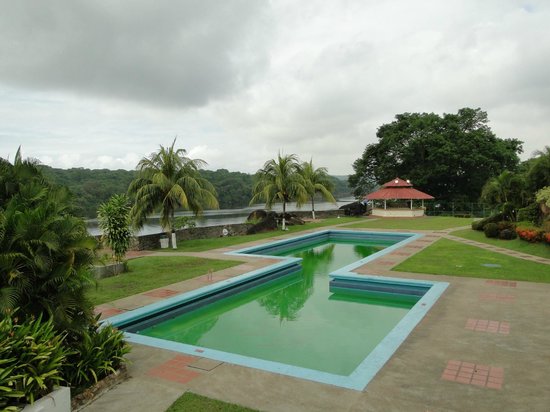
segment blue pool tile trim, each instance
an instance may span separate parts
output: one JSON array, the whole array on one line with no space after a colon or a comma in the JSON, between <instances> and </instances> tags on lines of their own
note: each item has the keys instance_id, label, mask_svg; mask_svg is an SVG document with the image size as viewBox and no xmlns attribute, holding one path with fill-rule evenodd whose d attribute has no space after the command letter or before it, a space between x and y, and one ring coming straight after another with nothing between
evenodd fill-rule
<instances>
[{"instance_id":1,"label":"blue pool tile trim","mask_svg":"<svg viewBox=\"0 0 550 412\"><path fill-rule=\"evenodd\" d=\"M120 327L142 318L177 306L185 301L197 298L242 282L254 277L260 277L268 271L295 265L302 260L299 258L262 254L264 250L287 245L294 247L298 244L344 236L348 238L364 238L374 235L387 240L394 239L399 242L374 254L337 270L328 276L333 279L348 279L358 281L364 280L388 284L429 287L429 289L380 343L358 366L350 375L344 376L245 356L131 333L125 332L126 339L130 342L188 354L267 371L356 390L364 390L375 376L444 292L449 284L445 282L426 281L355 274L353 270L373 260L389 253L423 236L423 234L391 232L373 232L338 230L326 230L235 251L226 254L279 259L280 261L267 267L228 279L127 312L108 318L105 322Z\"/></svg>"}]
</instances>

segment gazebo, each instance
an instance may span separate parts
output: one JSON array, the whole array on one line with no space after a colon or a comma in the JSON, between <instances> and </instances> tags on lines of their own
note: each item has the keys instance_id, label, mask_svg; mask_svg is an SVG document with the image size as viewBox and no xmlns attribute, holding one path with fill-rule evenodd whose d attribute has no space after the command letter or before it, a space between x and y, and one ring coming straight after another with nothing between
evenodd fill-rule
<instances>
[{"instance_id":1,"label":"gazebo","mask_svg":"<svg viewBox=\"0 0 550 412\"><path fill-rule=\"evenodd\" d=\"M415 217L424 215L424 200L430 200L435 198L430 195L413 188L409 180L405 181L397 177L396 178L384 184L382 188L365 196L364 200L369 200L373 201L372 215L386 217ZM421 206L413 207L414 200L421 200ZM381 202L375 205L376 201L383 201L383 207Z\"/></svg>"}]
</instances>

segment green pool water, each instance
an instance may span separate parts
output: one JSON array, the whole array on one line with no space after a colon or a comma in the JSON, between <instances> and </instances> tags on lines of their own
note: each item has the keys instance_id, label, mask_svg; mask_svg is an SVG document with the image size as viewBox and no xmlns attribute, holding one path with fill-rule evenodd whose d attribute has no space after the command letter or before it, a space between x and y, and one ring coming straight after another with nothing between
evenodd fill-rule
<instances>
[{"instance_id":1,"label":"green pool water","mask_svg":"<svg viewBox=\"0 0 550 412\"><path fill-rule=\"evenodd\" d=\"M221 300L208 306L163 322L138 332L139 334L281 363L347 376L352 372L405 315L414 304L398 300L369 298L355 295L329 293L329 273L376 252L386 246L367 242L329 241L280 254L303 258L302 269L285 277Z\"/></svg>"}]
</instances>

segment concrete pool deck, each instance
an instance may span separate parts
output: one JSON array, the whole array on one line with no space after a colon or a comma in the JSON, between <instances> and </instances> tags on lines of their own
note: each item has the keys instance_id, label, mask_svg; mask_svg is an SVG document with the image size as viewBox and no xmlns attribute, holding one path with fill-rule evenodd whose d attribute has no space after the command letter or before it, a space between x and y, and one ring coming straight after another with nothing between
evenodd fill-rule
<instances>
[{"instance_id":1,"label":"concrete pool deck","mask_svg":"<svg viewBox=\"0 0 550 412\"><path fill-rule=\"evenodd\" d=\"M550 303L550 284L441 276L390 271L393 266L442 237L449 237L447 230L413 232L425 233L424 237L357 269L358 273L450 282L449 288L381 370L364 391L355 391L248 368L134 344L128 368L131 378L115 387L83 410L87 412L104 411L163 411L187 389L199 394L261 410L277 411L334 410L367 411L467 411L471 410L494 411L513 410L548 411L550 403L550 381L547 370L550 359ZM146 304L269 264L271 259L237 257L246 263L208 275L102 305L98 309L108 316ZM244 248L242 244L234 247L189 255L227 259L226 251ZM517 257L513 251L494 250ZM271 238L245 246L269 242ZM172 255L162 251L163 256Z\"/></svg>"}]
</instances>

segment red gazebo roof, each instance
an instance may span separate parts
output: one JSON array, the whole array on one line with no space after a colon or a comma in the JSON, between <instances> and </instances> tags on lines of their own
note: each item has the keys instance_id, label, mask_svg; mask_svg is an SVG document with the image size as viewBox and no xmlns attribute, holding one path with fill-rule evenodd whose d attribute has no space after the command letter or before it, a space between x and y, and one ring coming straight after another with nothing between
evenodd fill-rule
<instances>
[{"instance_id":1,"label":"red gazebo roof","mask_svg":"<svg viewBox=\"0 0 550 412\"><path fill-rule=\"evenodd\" d=\"M394 199L419 200L430 200L435 198L430 195L413 188L411 182L403 180L397 177L389 182L385 183L381 189L365 196L365 200Z\"/></svg>"}]
</instances>

